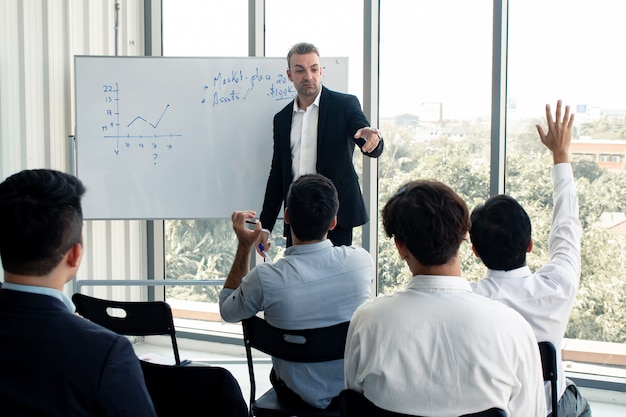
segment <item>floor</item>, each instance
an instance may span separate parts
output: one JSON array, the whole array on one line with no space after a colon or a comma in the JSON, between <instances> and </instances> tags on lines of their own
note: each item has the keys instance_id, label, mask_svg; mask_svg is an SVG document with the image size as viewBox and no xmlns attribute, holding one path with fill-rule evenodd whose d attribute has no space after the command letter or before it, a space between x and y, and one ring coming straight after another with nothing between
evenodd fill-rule
<instances>
[{"instance_id":1,"label":"floor","mask_svg":"<svg viewBox=\"0 0 626 417\"><path fill-rule=\"evenodd\" d=\"M181 360L189 360L223 367L229 370L235 377L239 383L246 401L249 401L250 387L247 363L243 346L236 346L225 344L178 339ZM626 417L626 394L615 392L584 388L580 388L591 404L593 417ZM149 343L134 343L135 350L139 356L144 355L151 355L157 360L172 360L172 350L168 340L160 340L156 337L151 339ZM271 387L268 377L272 362L268 356L260 354L255 360L257 394L262 393Z\"/></svg>"}]
</instances>

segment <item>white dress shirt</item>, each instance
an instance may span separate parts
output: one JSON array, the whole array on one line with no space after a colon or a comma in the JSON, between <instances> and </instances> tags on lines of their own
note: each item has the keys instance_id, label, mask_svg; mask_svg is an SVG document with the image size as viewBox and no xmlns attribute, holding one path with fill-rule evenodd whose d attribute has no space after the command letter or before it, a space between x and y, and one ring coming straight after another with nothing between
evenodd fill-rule
<instances>
[{"instance_id":1,"label":"white dress shirt","mask_svg":"<svg viewBox=\"0 0 626 417\"><path fill-rule=\"evenodd\" d=\"M319 113L319 106L321 89L313 103L304 110L300 109L297 103L297 98L294 102L290 137L293 177L295 181L300 175L317 173L317 140Z\"/></svg>"},{"instance_id":2,"label":"white dress shirt","mask_svg":"<svg viewBox=\"0 0 626 417\"><path fill-rule=\"evenodd\" d=\"M542 416L546 414L541 363L536 340L529 324L517 312L499 303L473 293L468 282L460 277L419 275L412 278L407 288L387 296L380 296L360 306L352 317L347 340L345 360L345 377L347 387L363 393L368 399L381 408L405 414L438 417L462 415L496 407L506 410L510 417Z\"/></svg>"},{"instance_id":3,"label":"white dress shirt","mask_svg":"<svg viewBox=\"0 0 626 417\"><path fill-rule=\"evenodd\" d=\"M503 303L518 311L531 325L538 341L551 341L557 349L558 381L558 395L560 399L566 388L565 378L561 357L560 349L579 284L581 269L581 260L580 245L582 229L579 219L578 202L571 164L561 163L552 167L554 210L548 244L550 261L533 274L527 266L509 271L487 270L487 277L472 285L475 292ZM551 412L551 403L549 395L549 384L546 384L546 394L549 412Z\"/></svg>"}]
</instances>

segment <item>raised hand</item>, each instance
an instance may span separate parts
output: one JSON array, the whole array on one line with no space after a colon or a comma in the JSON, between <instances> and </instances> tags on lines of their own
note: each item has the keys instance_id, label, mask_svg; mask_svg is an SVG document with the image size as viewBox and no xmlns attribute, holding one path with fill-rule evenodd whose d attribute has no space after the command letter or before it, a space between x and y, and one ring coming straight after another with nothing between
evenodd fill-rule
<instances>
[{"instance_id":1,"label":"raised hand","mask_svg":"<svg viewBox=\"0 0 626 417\"><path fill-rule=\"evenodd\" d=\"M574 114L570 114L570 107L565 105L565 112L561 118L562 108L562 101L558 99L556 107L555 119L553 120L551 112L550 105L546 103L546 118L548 126L547 134L540 125L536 125L537 130L543 144L552 152L554 163L558 163L569 162L569 150L571 142L572 129L574 118Z\"/></svg>"}]
</instances>

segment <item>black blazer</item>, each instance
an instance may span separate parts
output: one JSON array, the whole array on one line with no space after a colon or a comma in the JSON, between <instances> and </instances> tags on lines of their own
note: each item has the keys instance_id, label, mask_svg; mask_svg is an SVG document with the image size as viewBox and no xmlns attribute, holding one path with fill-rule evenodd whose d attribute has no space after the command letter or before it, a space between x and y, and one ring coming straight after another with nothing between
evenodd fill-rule
<instances>
[{"instance_id":1,"label":"black blazer","mask_svg":"<svg viewBox=\"0 0 626 417\"><path fill-rule=\"evenodd\" d=\"M320 98L317 144L317 172L329 178L337 189L339 200L338 225L344 228L350 228L364 224L369 220L355 169L352 162L355 143L361 148L365 142L362 138L355 141L353 137L359 128L371 126L363 112L356 96L335 92L323 86ZM293 106L293 101L274 116L273 126L274 130L272 163L267 183L260 220L264 228L272 230L283 203L286 199L289 187L293 180L290 140ZM378 157L382 154L384 143L381 137L379 145L373 152L363 154L370 157Z\"/></svg>"},{"instance_id":2,"label":"black blazer","mask_svg":"<svg viewBox=\"0 0 626 417\"><path fill-rule=\"evenodd\" d=\"M67 307L59 300L50 296L10 290L2 288L0 294L0 414L4 416L119 416L142 416L157 417L147 391L138 359L129 340L68 311Z\"/></svg>"}]
</instances>

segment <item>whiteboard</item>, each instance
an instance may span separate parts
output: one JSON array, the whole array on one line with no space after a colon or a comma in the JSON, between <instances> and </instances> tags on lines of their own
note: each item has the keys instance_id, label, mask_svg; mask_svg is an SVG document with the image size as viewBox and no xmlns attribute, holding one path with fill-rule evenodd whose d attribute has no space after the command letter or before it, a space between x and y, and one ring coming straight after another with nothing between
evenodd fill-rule
<instances>
[{"instance_id":1,"label":"whiteboard","mask_svg":"<svg viewBox=\"0 0 626 417\"><path fill-rule=\"evenodd\" d=\"M295 98L296 92L286 73L286 58L204 58L75 56L76 132L75 158L77 175L87 188L83 201L83 214L86 219L181 219L229 218L234 210L254 210L260 214L273 151L273 116ZM324 71L322 83L333 90L347 91L348 58L321 58Z\"/></svg>"}]
</instances>

